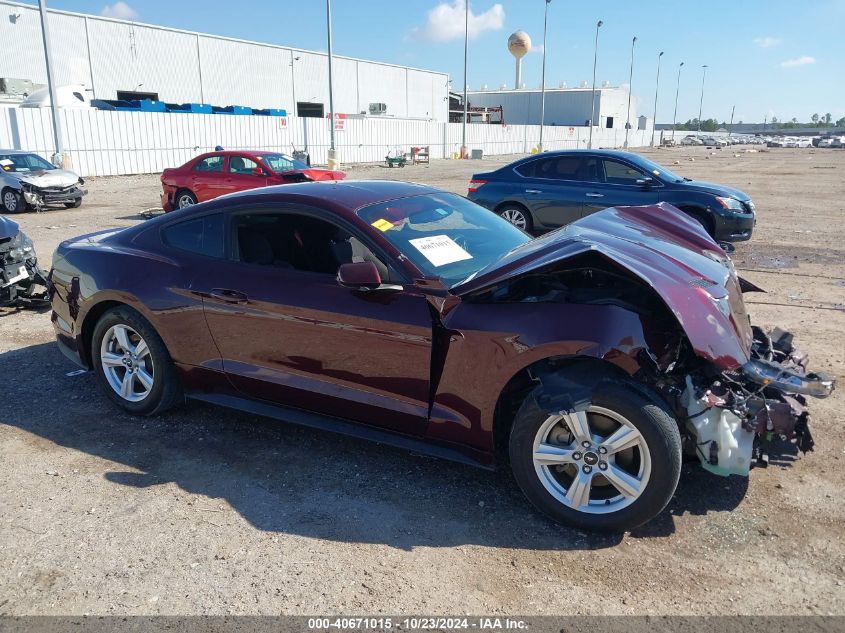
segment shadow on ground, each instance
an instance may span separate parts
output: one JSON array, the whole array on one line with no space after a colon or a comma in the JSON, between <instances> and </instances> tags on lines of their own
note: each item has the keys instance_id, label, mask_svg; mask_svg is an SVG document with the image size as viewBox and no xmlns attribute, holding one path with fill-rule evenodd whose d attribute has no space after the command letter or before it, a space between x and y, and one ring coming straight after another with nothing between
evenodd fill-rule
<instances>
[{"instance_id":1,"label":"shadow on ground","mask_svg":"<svg viewBox=\"0 0 845 633\"><path fill-rule=\"evenodd\" d=\"M622 541L619 535L594 535L563 528L543 518L528 505L510 477L312 429L295 426L194 402L158 418L135 418L121 413L102 395L93 375L66 376L76 368L62 357L53 343L27 347L0 354L0 376L16 376L0 388L1 401L19 406L5 406L0 422L69 448L122 465L103 475L117 487L151 488L172 482L189 492L228 504L257 529L346 542L382 543L407 550L416 546L443 547L468 544L507 548L551 550L608 548ZM633 533L635 537L662 537L674 533L676 516L731 510L741 502L747 488L746 478L721 479L687 466L676 497L658 518Z\"/></svg>"}]
</instances>

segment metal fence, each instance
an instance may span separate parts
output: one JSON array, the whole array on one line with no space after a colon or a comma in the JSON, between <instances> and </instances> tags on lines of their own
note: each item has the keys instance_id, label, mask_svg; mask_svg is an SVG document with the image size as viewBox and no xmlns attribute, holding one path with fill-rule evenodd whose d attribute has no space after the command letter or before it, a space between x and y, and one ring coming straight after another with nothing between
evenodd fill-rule
<instances>
[{"instance_id":1,"label":"metal fence","mask_svg":"<svg viewBox=\"0 0 845 633\"><path fill-rule=\"evenodd\" d=\"M61 109L63 144L73 169L82 176L99 176L152 173L180 165L195 156L219 145L225 148L291 152L295 149L307 149L314 164L325 164L330 143L329 123L326 119L286 117L108 111L93 109ZM451 158L461 150L462 124L382 118L344 119L343 130L336 130L336 144L341 162L349 164L383 161L389 152L427 146L433 159ZM48 157L53 153L50 108L0 108L0 148L23 149ZM485 155L528 154L539 142L540 127L535 125L499 125L473 124L467 126L467 150L481 149ZM587 147L589 127L545 126L544 149L551 150ZM593 147L621 148L626 134L623 129L593 129ZM649 129L629 131L629 147L649 145L652 133Z\"/></svg>"}]
</instances>

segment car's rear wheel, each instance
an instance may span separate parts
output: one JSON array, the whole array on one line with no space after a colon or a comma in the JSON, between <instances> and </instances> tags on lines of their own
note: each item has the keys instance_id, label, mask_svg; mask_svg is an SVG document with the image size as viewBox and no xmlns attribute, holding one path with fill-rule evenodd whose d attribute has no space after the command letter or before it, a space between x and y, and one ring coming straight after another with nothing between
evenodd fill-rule
<instances>
[{"instance_id":1,"label":"car's rear wheel","mask_svg":"<svg viewBox=\"0 0 845 633\"><path fill-rule=\"evenodd\" d=\"M25 203L21 194L10 188L5 188L2 192L2 198L0 199L4 213L13 213L20 212L25 210Z\"/></svg>"},{"instance_id":2,"label":"car's rear wheel","mask_svg":"<svg viewBox=\"0 0 845 633\"><path fill-rule=\"evenodd\" d=\"M198 202L196 197L191 191L187 190L181 190L175 195L176 208L179 209L187 207L194 205Z\"/></svg>"},{"instance_id":3,"label":"car's rear wheel","mask_svg":"<svg viewBox=\"0 0 845 633\"><path fill-rule=\"evenodd\" d=\"M97 377L106 395L120 407L136 415L152 415L160 413L178 404L182 398L181 390L173 363L162 340L149 322L138 312L126 306L120 306L107 311L100 319L95 328L92 339L91 355Z\"/></svg>"},{"instance_id":4,"label":"car's rear wheel","mask_svg":"<svg viewBox=\"0 0 845 633\"><path fill-rule=\"evenodd\" d=\"M528 232L532 231L533 225L530 213L525 208L520 205L514 204L505 204L496 211L501 217L522 230Z\"/></svg>"},{"instance_id":5,"label":"car's rear wheel","mask_svg":"<svg viewBox=\"0 0 845 633\"><path fill-rule=\"evenodd\" d=\"M74 208L78 208L81 206L82 202L82 198L77 198L70 202L68 202L64 203L64 206L69 209Z\"/></svg>"},{"instance_id":6,"label":"car's rear wheel","mask_svg":"<svg viewBox=\"0 0 845 633\"><path fill-rule=\"evenodd\" d=\"M509 450L512 469L517 482L530 501L544 513L559 522L583 529L618 532L632 529L648 521L661 512L673 495L679 479L681 463L681 441L677 423L655 398L648 396L639 385L617 379L600 380L587 389L588 401L569 411L556 411L541 407L537 402L555 394L544 394L542 385L529 395L517 413L511 432Z\"/></svg>"}]
</instances>

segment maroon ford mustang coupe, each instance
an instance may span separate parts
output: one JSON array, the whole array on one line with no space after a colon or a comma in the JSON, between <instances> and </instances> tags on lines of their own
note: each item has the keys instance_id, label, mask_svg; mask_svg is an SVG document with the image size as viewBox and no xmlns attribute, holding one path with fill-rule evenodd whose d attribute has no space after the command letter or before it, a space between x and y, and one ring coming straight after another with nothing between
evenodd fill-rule
<instances>
[{"instance_id":1,"label":"maroon ford mustang coupe","mask_svg":"<svg viewBox=\"0 0 845 633\"><path fill-rule=\"evenodd\" d=\"M676 489L683 453L697 457L705 469L721 474L743 474L773 451L812 448L803 396L826 396L834 386L828 377L806 371L806 358L794 352L787 332L766 333L750 325L741 292L759 290L737 276L729 259L696 223L672 206L609 208L534 241L502 218L459 196L406 182L344 182L287 185L253 190L180 210L123 230L102 232L66 241L56 251L50 276L54 324L61 349L78 363L94 371L106 394L123 409L141 415L155 414L193 398L281 419L366 437L486 466L509 464L521 489L540 510L559 521L588 529L626 530L649 520L664 508Z\"/></svg>"}]
</instances>

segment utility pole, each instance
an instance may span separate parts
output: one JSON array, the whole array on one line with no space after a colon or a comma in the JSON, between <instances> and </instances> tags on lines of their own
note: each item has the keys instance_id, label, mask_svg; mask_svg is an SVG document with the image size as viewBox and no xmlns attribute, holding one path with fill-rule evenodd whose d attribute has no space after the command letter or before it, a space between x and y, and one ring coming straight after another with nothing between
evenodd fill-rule
<instances>
[{"instance_id":1,"label":"utility pole","mask_svg":"<svg viewBox=\"0 0 845 633\"><path fill-rule=\"evenodd\" d=\"M545 3L543 44L543 54L541 78L541 115L540 136L538 146L538 151L543 152L543 135L544 127L545 105L545 79L546 57L547 28L548 8L551 0L546 0Z\"/></svg>"},{"instance_id":2,"label":"utility pole","mask_svg":"<svg viewBox=\"0 0 845 633\"><path fill-rule=\"evenodd\" d=\"M595 93L596 75L597 53L599 29L603 25L603 21L599 20L596 26L596 30L594 52L593 79L592 84L592 90L591 109L589 122L590 124L588 148L592 150L592 139L594 123L595 107Z\"/></svg>"},{"instance_id":3,"label":"utility pole","mask_svg":"<svg viewBox=\"0 0 845 633\"><path fill-rule=\"evenodd\" d=\"M661 59L665 52L661 51L658 56L657 74L655 92L653 121L651 141L650 145L653 147L654 145L654 138L656 126L656 115L657 109L658 93L660 73L660 67Z\"/></svg>"},{"instance_id":4,"label":"utility pole","mask_svg":"<svg viewBox=\"0 0 845 633\"><path fill-rule=\"evenodd\" d=\"M328 51L328 69L329 91L330 136L330 148L328 154L328 169L336 169L338 165L336 153L335 136L335 115L333 101L333 78L332 74L333 68L332 39L331 0L326 0L327 31Z\"/></svg>"},{"instance_id":5,"label":"utility pole","mask_svg":"<svg viewBox=\"0 0 845 633\"><path fill-rule=\"evenodd\" d=\"M735 109L735 105L733 105L732 108L730 121L729 128L728 138L731 138L732 134L733 121L734 117Z\"/></svg>"},{"instance_id":6,"label":"utility pole","mask_svg":"<svg viewBox=\"0 0 845 633\"><path fill-rule=\"evenodd\" d=\"M467 91L468 81L467 72L468 50L468 27L469 5L469 0L464 0L465 4L465 35L464 58L464 74L463 107L462 130L462 143L460 153L462 159L467 157L467 149L466 140L467 134L468 100Z\"/></svg>"},{"instance_id":7,"label":"utility pole","mask_svg":"<svg viewBox=\"0 0 845 633\"><path fill-rule=\"evenodd\" d=\"M55 149L55 153L52 158L52 162L58 166L62 166L64 161L62 141L62 133L55 79L53 70L47 12L45 0L39 0L39 6L48 82L48 87L51 103L51 114L54 138Z\"/></svg>"},{"instance_id":8,"label":"utility pole","mask_svg":"<svg viewBox=\"0 0 845 633\"><path fill-rule=\"evenodd\" d=\"M684 61L679 64L676 91L675 107L673 116L672 135L672 139L674 142L677 115L677 111L680 81L681 69L684 65Z\"/></svg>"},{"instance_id":9,"label":"utility pole","mask_svg":"<svg viewBox=\"0 0 845 633\"><path fill-rule=\"evenodd\" d=\"M702 111L704 88L706 73L708 66L706 65L702 66L703 71L702 80L700 102L700 106L698 120L698 131L700 134L701 128L701 123Z\"/></svg>"},{"instance_id":10,"label":"utility pole","mask_svg":"<svg viewBox=\"0 0 845 633\"><path fill-rule=\"evenodd\" d=\"M634 47L637 40L635 35L632 40L631 51L631 57L629 77L629 90L626 122L624 147L628 149L628 139L629 131L631 127L630 122L631 95L632 91L632 80L634 61Z\"/></svg>"}]
</instances>

